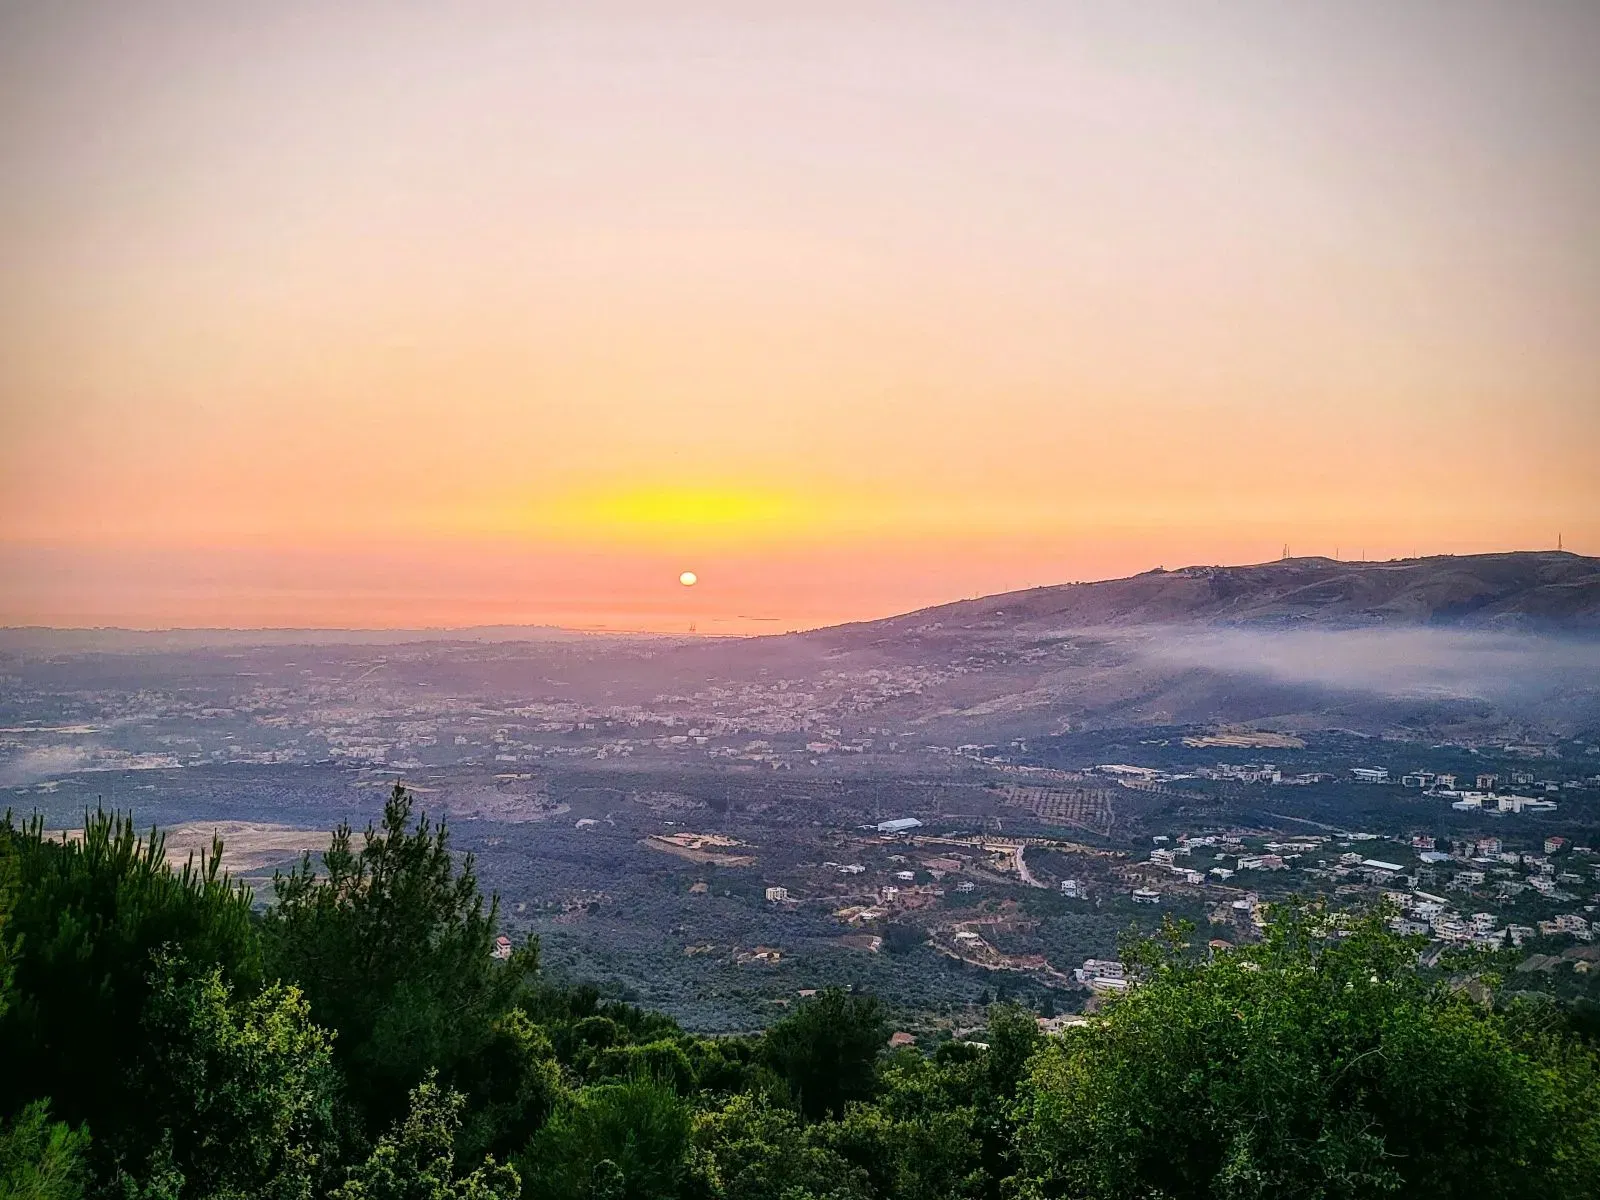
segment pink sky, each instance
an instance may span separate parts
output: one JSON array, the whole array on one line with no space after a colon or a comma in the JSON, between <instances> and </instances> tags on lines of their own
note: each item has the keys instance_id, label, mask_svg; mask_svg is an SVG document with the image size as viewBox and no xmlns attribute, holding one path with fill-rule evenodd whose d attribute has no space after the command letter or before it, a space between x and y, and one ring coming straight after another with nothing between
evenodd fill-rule
<instances>
[{"instance_id":1,"label":"pink sky","mask_svg":"<svg viewBox=\"0 0 1600 1200\"><path fill-rule=\"evenodd\" d=\"M1554 546L1600 552L1600 9L1451 4L918 4L268 5L18 5L0 15L0 416L0 624L403 625L525 621L718 631L801 626L876 615L979 592L1205 561L1253 561L1294 552L1373 556Z\"/></svg>"}]
</instances>

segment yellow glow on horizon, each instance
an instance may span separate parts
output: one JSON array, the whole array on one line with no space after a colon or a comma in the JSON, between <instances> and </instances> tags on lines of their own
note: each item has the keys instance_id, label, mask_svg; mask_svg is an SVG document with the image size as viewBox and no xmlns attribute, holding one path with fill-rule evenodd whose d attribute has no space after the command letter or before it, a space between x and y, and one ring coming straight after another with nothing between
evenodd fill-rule
<instances>
[{"instance_id":1,"label":"yellow glow on horizon","mask_svg":"<svg viewBox=\"0 0 1600 1200\"><path fill-rule=\"evenodd\" d=\"M842 536L860 525L866 506L839 495L811 495L730 484L712 485L654 485L570 494L534 504L518 532L537 537L627 545L632 544L658 545L678 542L732 544L790 542Z\"/></svg>"},{"instance_id":2,"label":"yellow glow on horizon","mask_svg":"<svg viewBox=\"0 0 1600 1200\"><path fill-rule=\"evenodd\" d=\"M581 500L572 506L571 518L579 523L625 530L748 530L795 524L805 519L808 507L789 496L728 488L661 488L657 487L613 493Z\"/></svg>"},{"instance_id":3,"label":"yellow glow on horizon","mask_svg":"<svg viewBox=\"0 0 1600 1200\"><path fill-rule=\"evenodd\" d=\"M1076 525L1073 513L1004 495L944 497L906 490L896 495L817 482L804 492L733 484L681 486L659 485L569 494L523 507L520 517L501 519L490 513L476 527L535 539L619 546L705 545L709 546L860 545L889 538L906 544L957 536L1062 532Z\"/></svg>"}]
</instances>

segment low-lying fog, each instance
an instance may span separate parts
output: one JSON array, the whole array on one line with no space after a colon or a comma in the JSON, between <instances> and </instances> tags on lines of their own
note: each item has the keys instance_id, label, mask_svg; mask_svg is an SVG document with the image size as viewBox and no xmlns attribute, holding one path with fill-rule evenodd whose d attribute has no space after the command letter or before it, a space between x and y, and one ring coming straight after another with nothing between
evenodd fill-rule
<instances>
[{"instance_id":1,"label":"low-lying fog","mask_svg":"<svg viewBox=\"0 0 1600 1200\"><path fill-rule=\"evenodd\" d=\"M1424 628L1337 630L1168 630L1145 640L1140 652L1149 660L1169 666L1204 668L1225 673L1245 673L1279 682L1371 693L1394 698L1479 700L1516 705L1587 692L1600 699L1600 640L1556 637L1545 635Z\"/></svg>"}]
</instances>

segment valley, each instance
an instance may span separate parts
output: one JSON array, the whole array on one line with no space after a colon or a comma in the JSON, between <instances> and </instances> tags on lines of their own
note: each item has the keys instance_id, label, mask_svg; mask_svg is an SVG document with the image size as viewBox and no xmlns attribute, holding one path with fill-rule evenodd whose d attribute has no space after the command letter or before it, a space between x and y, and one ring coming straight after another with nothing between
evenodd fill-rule
<instances>
[{"instance_id":1,"label":"valley","mask_svg":"<svg viewBox=\"0 0 1600 1200\"><path fill-rule=\"evenodd\" d=\"M159 634L5 632L0 707L0 795L12 810L69 829L100 804L178 830L169 851L183 856L223 836L226 864L267 898L272 874L345 820L360 831L398 781L472 853L513 937L538 936L548 970L717 1033L766 1026L806 991L843 982L884 996L920 1032L972 1028L994 996L1013 996L1050 1015L1090 1007L1107 987L1082 964L1115 959L1120 936L1177 917L1227 943L1253 938L1264 904L1294 896L1397 905L1396 918L1442 947L1514 939L1556 954L1587 943L1600 883L1600 672L1583 610L1562 624L1488 629L1520 604L1504 597L1451 624L1379 593L1382 618L1354 624L1342 589L1316 589L1322 619L1283 630L1282 564L1264 565L1253 601L1237 584L1224 614L1130 595L1195 586L1195 575L1069 587L1050 602L1102 623L1072 628L1035 593L804 635L742 640L365 636L360 640L224 637L163 645ZM1561 565L1581 583L1542 584L1550 556L1529 556L1523 609L1549 614L1548 586L1584 594L1593 559ZM1120 609L1084 608L1081 589L1118 589ZM1158 607L1167 624L1123 624Z\"/></svg>"}]
</instances>

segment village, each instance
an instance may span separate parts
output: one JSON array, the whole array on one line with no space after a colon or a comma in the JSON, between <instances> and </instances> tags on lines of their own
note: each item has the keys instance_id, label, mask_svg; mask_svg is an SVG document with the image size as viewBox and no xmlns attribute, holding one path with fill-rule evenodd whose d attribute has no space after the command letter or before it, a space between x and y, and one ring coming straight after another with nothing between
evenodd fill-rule
<instances>
[{"instance_id":1,"label":"village","mask_svg":"<svg viewBox=\"0 0 1600 1200\"><path fill-rule=\"evenodd\" d=\"M932 831L918 818L896 818L833 835L827 842L833 856L763 871L762 898L777 920L764 934L767 944L737 952L742 963L771 966L784 961L782 914L824 914L837 925L839 944L873 953L894 953L919 944L972 970L1026 978L1035 986L1093 997L1125 989L1130 981L1121 964L1099 952L1067 961L1044 946L1052 919L1075 912L1168 912L1201 928L1214 953L1257 938L1273 902L1322 898L1340 907L1378 907L1396 932L1425 939L1424 962L1453 947L1490 951L1520 947L1531 939L1557 939L1580 945L1593 942L1600 894L1600 854L1556 834L1522 850L1493 835L1445 842L1425 833L1399 839L1370 833L1286 835L1243 829L1154 835L1144 856L1061 837ZM753 863L753 848L708 834L677 834L645 844L727 866Z\"/></svg>"}]
</instances>

